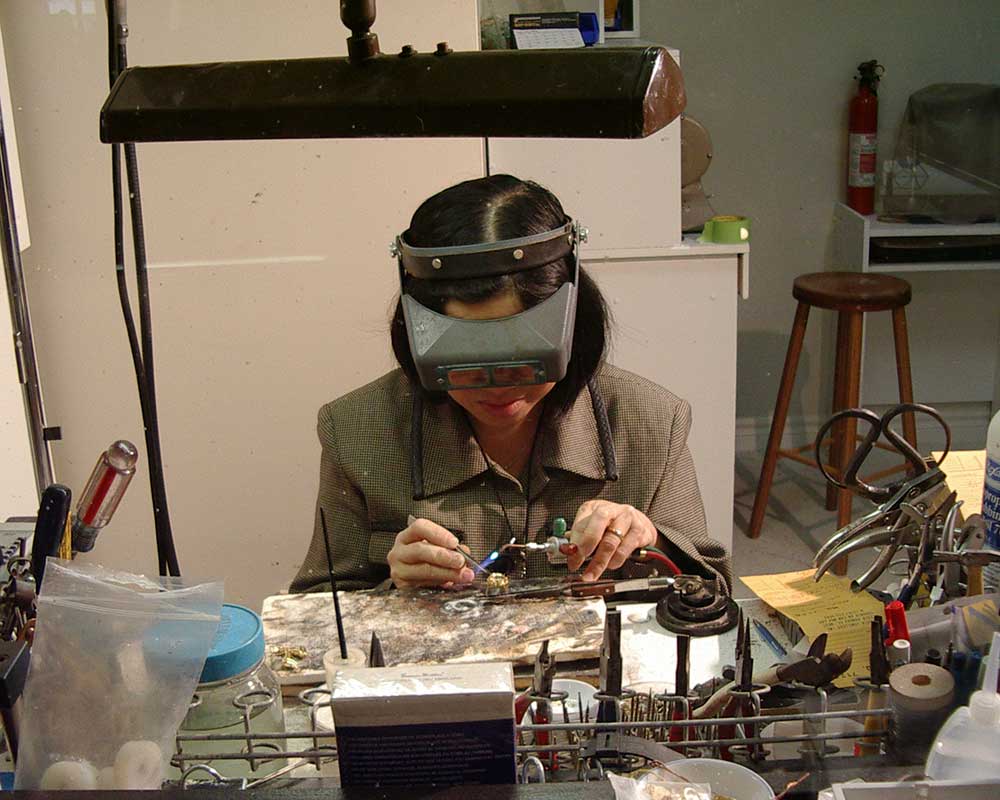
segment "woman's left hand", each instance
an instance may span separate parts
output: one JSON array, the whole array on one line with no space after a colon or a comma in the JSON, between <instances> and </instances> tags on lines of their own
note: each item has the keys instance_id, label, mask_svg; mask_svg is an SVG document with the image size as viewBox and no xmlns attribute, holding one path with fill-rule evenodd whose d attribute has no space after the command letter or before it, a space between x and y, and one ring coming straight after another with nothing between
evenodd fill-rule
<instances>
[{"instance_id":1,"label":"woman's left hand","mask_svg":"<svg viewBox=\"0 0 1000 800\"><path fill-rule=\"evenodd\" d=\"M607 569L618 569L635 550L655 544L658 533L654 525L645 514L631 506L598 499L587 501L580 506L568 536L578 548L577 553L568 557L568 566L570 570L576 571L589 556L590 561L583 575L584 581L594 581Z\"/></svg>"}]
</instances>

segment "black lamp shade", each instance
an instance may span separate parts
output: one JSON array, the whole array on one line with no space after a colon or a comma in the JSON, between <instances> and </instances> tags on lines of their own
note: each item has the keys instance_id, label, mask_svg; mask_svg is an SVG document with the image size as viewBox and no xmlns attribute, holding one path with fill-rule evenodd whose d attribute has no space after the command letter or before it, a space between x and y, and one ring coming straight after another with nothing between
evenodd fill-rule
<instances>
[{"instance_id":1,"label":"black lamp shade","mask_svg":"<svg viewBox=\"0 0 1000 800\"><path fill-rule=\"evenodd\" d=\"M341 57L128 68L119 75L100 114L101 142L121 142L388 137L517 137L642 138L664 127L681 113L686 101L680 69L665 49L656 47L518 51L450 52L440 54L380 55L357 62Z\"/></svg>"}]
</instances>

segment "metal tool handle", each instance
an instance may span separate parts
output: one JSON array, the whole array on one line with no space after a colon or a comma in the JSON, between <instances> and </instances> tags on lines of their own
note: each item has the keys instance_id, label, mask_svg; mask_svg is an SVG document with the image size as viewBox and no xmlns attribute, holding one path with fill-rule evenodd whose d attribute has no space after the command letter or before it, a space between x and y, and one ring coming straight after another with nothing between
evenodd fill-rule
<instances>
[{"instance_id":1,"label":"metal tool handle","mask_svg":"<svg viewBox=\"0 0 1000 800\"><path fill-rule=\"evenodd\" d=\"M945 433L946 443L942 461L950 450L951 442L950 428L941 415L932 407L915 403L902 403L893 407L880 417L869 410L856 408L842 410L831 416L821 427L817 434L814 445L814 453L817 464L825 480L839 488L851 490L872 500L882 500L892 496L897 486L877 486L866 483L857 473L883 435L898 453L906 459L918 475L929 472L929 467L921 454L904 438L890 427L890 422L903 413L920 413L929 415L940 424ZM833 476L824 466L821 455L821 446L826 435L837 422L850 418L858 419L869 424L870 428L856 449L839 479Z\"/></svg>"},{"instance_id":2,"label":"metal tool handle","mask_svg":"<svg viewBox=\"0 0 1000 800\"><path fill-rule=\"evenodd\" d=\"M868 409L851 408L842 410L834 414L822 425L817 434L814 445L814 456L820 471L826 481L839 488L862 493L872 499L888 496L888 491L880 487L869 486L856 477L860 467L881 435L881 419ZM834 477L826 468L821 457L821 445L827 434L837 422L851 418L858 419L870 425L869 431L861 443L856 449L840 478Z\"/></svg>"},{"instance_id":3,"label":"metal tool handle","mask_svg":"<svg viewBox=\"0 0 1000 800\"><path fill-rule=\"evenodd\" d=\"M925 414L933 418L941 427L945 435L945 445L939 463L943 462L950 451L951 445L951 432L950 427L939 412L931 406L917 403L901 403L889 409L881 418L882 429L885 436L902 455L917 469L918 473L928 471L927 463L921 454L904 438L890 428L890 423L897 417L905 413Z\"/></svg>"}]
</instances>

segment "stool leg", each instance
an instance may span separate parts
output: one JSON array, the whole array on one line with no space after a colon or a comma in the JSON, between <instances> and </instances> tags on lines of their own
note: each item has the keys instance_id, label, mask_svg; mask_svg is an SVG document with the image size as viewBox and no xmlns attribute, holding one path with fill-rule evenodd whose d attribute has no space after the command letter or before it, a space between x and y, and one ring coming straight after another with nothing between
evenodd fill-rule
<instances>
[{"instance_id":1,"label":"stool leg","mask_svg":"<svg viewBox=\"0 0 1000 800\"><path fill-rule=\"evenodd\" d=\"M912 379L909 354L907 325L904 306L892 310L892 320L900 402L905 403L913 403ZM916 450L917 446L917 438L914 414L906 412L903 416L903 436Z\"/></svg>"},{"instance_id":2,"label":"stool leg","mask_svg":"<svg viewBox=\"0 0 1000 800\"><path fill-rule=\"evenodd\" d=\"M845 361L845 386L843 395L846 407L858 407L860 400L860 384L863 322L863 313L856 311L840 312L845 319L847 346L847 355ZM842 471L848 462L856 444L857 419L850 418L844 421L839 439L840 451L834 465ZM850 522L852 517L852 494L849 490L841 489L838 494L837 529L841 528ZM842 575L847 571L847 557L835 562L833 569L835 574Z\"/></svg>"},{"instance_id":3,"label":"stool leg","mask_svg":"<svg viewBox=\"0 0 1000 800\"><path fill-rule=\"evenodd\" d=\"M838 313L832 410L833 414L847 407L844 392L847 384L845 379L846 369L846 361L849 347L848 342L846 321L843 313ZM829 448L828 463L836 469L844 467L837 460L841 451L839 442L843 424L835 424L830 431L831 440ZM832 484L828 484L826 492L826 510L836 510L838 505L838 489Z\"/></svg>"},{"instance_id":4,"label":"stool leg","mask_svg":"<svg viewBox=\"0 0 1000 800\"><path fill-rule=\"evenodd\" d=\"M797 307L794 319L767 445L756 492L747 536L752 539L759 537L762 524L778 458L778 454L794 385L796 371L802 348L809 312L809 306L801 301Z\"/></svg>"}]
</instances>

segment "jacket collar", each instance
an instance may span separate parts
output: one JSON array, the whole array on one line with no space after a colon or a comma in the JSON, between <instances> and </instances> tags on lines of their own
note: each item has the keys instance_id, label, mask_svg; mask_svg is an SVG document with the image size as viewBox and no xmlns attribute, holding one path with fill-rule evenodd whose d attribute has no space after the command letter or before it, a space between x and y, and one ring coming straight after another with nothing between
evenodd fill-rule
<instances>
[{"instance_id":1,"label":"jacket collar","mask_svg":"<svg viewBox=\"0 0 1000 800\"><path fill-rule=\"evenodd\" d=\"M451 489L487 471L488 465L461 408L449 400L439 403L425 401L422 421L424 494L428 497Z\"/></svg>"},{"instance_id":2,"label":"jacket collar","mask_svg":"<svg viewBox=\"0 0 1000 800\"><path fill-rule=\"evenodd\" d=\"M485 473L488 466L467 422L464 411L450 400L437 404L425 402L422 422L424 495L428 497L451 489ZM585 387L566 413L555 419L546 422L539 441L540 457L536 455L536 464L541 463L543 474L532 480L532 496L547 482L546 469L556 469L574 473L589 479L605 480L605 465L590 394Z\"/></svg>"}]
</instances>

